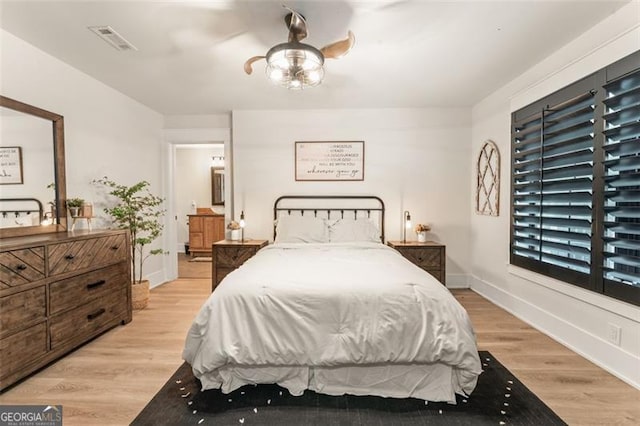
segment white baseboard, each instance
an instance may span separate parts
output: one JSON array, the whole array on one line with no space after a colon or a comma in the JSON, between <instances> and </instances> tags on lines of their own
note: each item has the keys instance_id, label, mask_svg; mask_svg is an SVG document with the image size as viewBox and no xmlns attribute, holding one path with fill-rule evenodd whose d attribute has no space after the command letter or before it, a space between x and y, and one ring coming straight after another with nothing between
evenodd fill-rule
<instances>
[{"instance_id":1,"label":"white baseboard","mask_svg":"<svg viewBox=\"0 0 640 426\"><path fill-rule=\"evenodd\" d=\"M165 277L164 271L162 270L153 273L145 277L145 278L149 280L150 284L150 288L153 288L163 284L166 282Z\"/></svg>"},{"instance_id":2,"label":"white baseboard","mask_svg":"<svg viewBox=\"0 0 640 426\"><path fill-rule=\"evenodd\" d=\"M470 288L469 281L469 274L446 274L446 287L453 289L465 289Z\"/></svg>"},{"instance_id":3,"label":"white baseboard","mask_svg":"<svg viewBox=\"0 0 640 426\"><path fill-rule=\"evenodd\" d=\"M638 368L640 361L638 357L562 319L505 290L471 275L470 280L470 288L493 303L592 362L635 388L640 389L640 372Z\"/></svg>"}]
</instances>

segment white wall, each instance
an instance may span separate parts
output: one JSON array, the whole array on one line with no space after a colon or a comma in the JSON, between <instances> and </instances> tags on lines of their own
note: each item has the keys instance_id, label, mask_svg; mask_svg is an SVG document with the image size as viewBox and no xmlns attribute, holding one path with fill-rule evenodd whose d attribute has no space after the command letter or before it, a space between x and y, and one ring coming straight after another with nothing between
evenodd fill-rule
<instances>
[{"instance_id":1,"label":"white wall","mask_svg":"<svg viewBox=\"0 0 640 426\"><path fill-rule=\"evenodd\" d=\"M158 195L162 193L161 167L161 149L163 117L159 114L5 31L0 29L1 61L0 91L3 95L59 114L64 116L67 189L68 197L80 197L94 202L94 210L97 215L102 215L103 198L96 187L89 182L104 175L127 186L144 179L151 183L151 190ZM162 256L154 256L145 263L145 274L154 285L165 281ZM97 219L95 226L105 225L106 221Z\"/></svg>"},{"instance_id":2,"label":"white wall","mask_svg":"<svg viewBox=\"0 0 640 426\"><path fill-rule=\"evenodd\" d=\"M413 223L432 223L432 230L429 237L447 244L447 282L449 286L466 286L469 260L469 212L471 196L468 184L470 177L468 159L470 155L470 111L466 109L439 109L320 110L252 111L234 111L232 115L233 132L234 192L236 221L241 210L245 211L247 223L245 235L250 238L272 239L272 207L277 196L296 194L361 194L381 196L387 207L386 233L387 240L401 239L402 212L407 209L411 212ZM296 182L294 176L294 141L338 141L361 140L365 142L365 181L351 182Z\"/></svg>"},{"instance_id":3,"label":"white wall","mask_svg":"<svg viewBox=\"0 0 640 426\"><path fill-rule=\"evenodd\" d=\"M639 49L640 45L640 32L638 21L640 3L632 2L607 19L473 107L472 154L469 164L475 167L475 159L484 140L491 139L497 144L502 155L501 182L501 213L499 217L492 217L472 215L471 264L473 289L636 387L640 387L640 308L508 265L509 258L510 142L510 113L591 73ZM607 328L610 323L622 327L621 347L607 342ZM471 179L471 187L475 187L475 180Z\"/></svg>"},{"instance_id":4,"label":"white wall","mask_svg":"<svg viewBox=\"0 0 640 426\"><path fill-rule=\"evenodd\" d=\"M177 243L178 251L184 252L184 243L189 240L187 215L197 212L192 207L192 202L197 207L211 207L211 174L212 156L224 156L224 145L186 146L178 145L176 149L176 156L175 197L177 220ZM224 213L224 206L214 206L215 213Z\"/></svg>"}]
</instances>

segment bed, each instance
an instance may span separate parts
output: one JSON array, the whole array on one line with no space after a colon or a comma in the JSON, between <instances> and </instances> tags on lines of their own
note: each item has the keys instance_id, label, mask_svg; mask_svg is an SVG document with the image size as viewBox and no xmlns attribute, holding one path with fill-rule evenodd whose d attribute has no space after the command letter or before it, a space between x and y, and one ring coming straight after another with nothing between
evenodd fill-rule
<instances>
[{"instance_id":1,"label":"bed","mask_svg":"<svg viewBox=\"0 0 640 426\"><path fill-rule=\"evenodd\" d=\"M41 201L35 198L0 198L0 227L32 226L36 226L42 223L44 216L43 206Z\"/></svg>"},{"instance_id":2,"label":"bed","mask_svg":"<svg viewBox=\"0 0 640 426\"><path fill-rule=\"evenodd\" d=\"M481 369L474 332L466 312L445 287L430 275L384 244L384 203L377 197L311 197L285 196L278 199L274 205L275 242L264 248L224 279L203 305L188 331L183 356L201 382L203 390L217 388L228 393L246 384L275 383L288 389L291 394L300 395L307 389L331 395L353 394L403 398L408 397L455 403L457 394L468 395L474 390ZM316 202L333 204L325 208L314 206Z\"/></svg>"}]
</instances>

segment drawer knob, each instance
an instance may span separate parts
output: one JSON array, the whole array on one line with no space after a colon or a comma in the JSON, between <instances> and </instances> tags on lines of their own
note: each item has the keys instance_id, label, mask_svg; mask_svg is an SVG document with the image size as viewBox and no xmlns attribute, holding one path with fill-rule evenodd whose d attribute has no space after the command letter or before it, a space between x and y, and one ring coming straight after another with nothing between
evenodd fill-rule
<instances>
[{"instance_id":1,"label":"drawer knob","mask_svg":"<svg viewBox=\"0 0 640 426\"><path fill-rule=\"evenodd\" d=\"M76 257L72 254L69 254L65 256L65 259L70 260L72 260Z\"/></svg>"},{"instance_id":2,"label":"drawer knob","mask_svg":"<svg viewBox=\"0 0 640 426\"><path fill-rule=\"evenodd\" d=\"M113 246L111 246L110 249L115 251L116 250L120 249L119 248L119 246L115 245Z\"/></svg>"},{"instance_id":3,"label":"drawer knob","mask_svg":"<svg viewBox=\"0 0 640 426\"><path fill-rule=\"evenodd\" d=\"M418 257L418 261L421 262L423 261L423 258L422 257Z\"/></svg>"},{"instance_id":4,"label":"drawer knob","mask_svg":"<svg viewBox=\"0 0 640 426\"><path fill-rule=\"evenodd\" d=\"M104 280L99 280L99 281L92 283L86 285L87 289L90 290L101 286L105 284L107 282Z\"/></svg>"},{"instance_id":5,"label":"drawer knob","mask_svg":"<svg viewBox=\"0 0 640 426\"><path fill-rule=\"evenodd\" d=\"M91 314L87 315L87 319L90 321L95 319L105 313L107 311L103 308L100 308L100 309Z\"/></svg>"},{"instance_id":6,"label":"drawer knob","mask_svg":"<svg viewBox=\"0 0 640 426\"><path fill-rule=\"evenodd\" d=\"M20 271L26 270L27 268L28 267L24 264L18 264L16 268Z\"/></svg>"}]
</instances>

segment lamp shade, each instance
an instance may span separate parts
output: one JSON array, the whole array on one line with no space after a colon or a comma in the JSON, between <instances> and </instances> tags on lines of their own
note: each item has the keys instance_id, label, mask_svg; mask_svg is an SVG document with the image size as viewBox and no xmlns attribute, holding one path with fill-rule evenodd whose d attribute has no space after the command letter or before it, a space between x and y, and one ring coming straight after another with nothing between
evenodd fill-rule
<instances>
[{"instance_id":1,"label":"lamp shade","mask_svg":"<svg viewBox=\"0 0 640 426\"><path fill-rule=\"evenodd\" d=\"M302 89L306 87L312 87L321 83L324 76L324 67L323 69L324 58L321 52L312 46L298 42L287 42L275 46L268 51L266 57L267 64L266 69L267 78L275 84L291 89Z\"/></svg>"},{"instance_id":2,"label":"lamp shade","mask_svg":"<svg viewBox=\"0 0 640 426\"><path fill-rule=\"evenodd\" d=\"M403 242L406 243L406 230L411 228L412 224L411 223L411 216L409 211L404 211L403 216L404 227L403 228Z\"/></svg>"}]
</instances>

